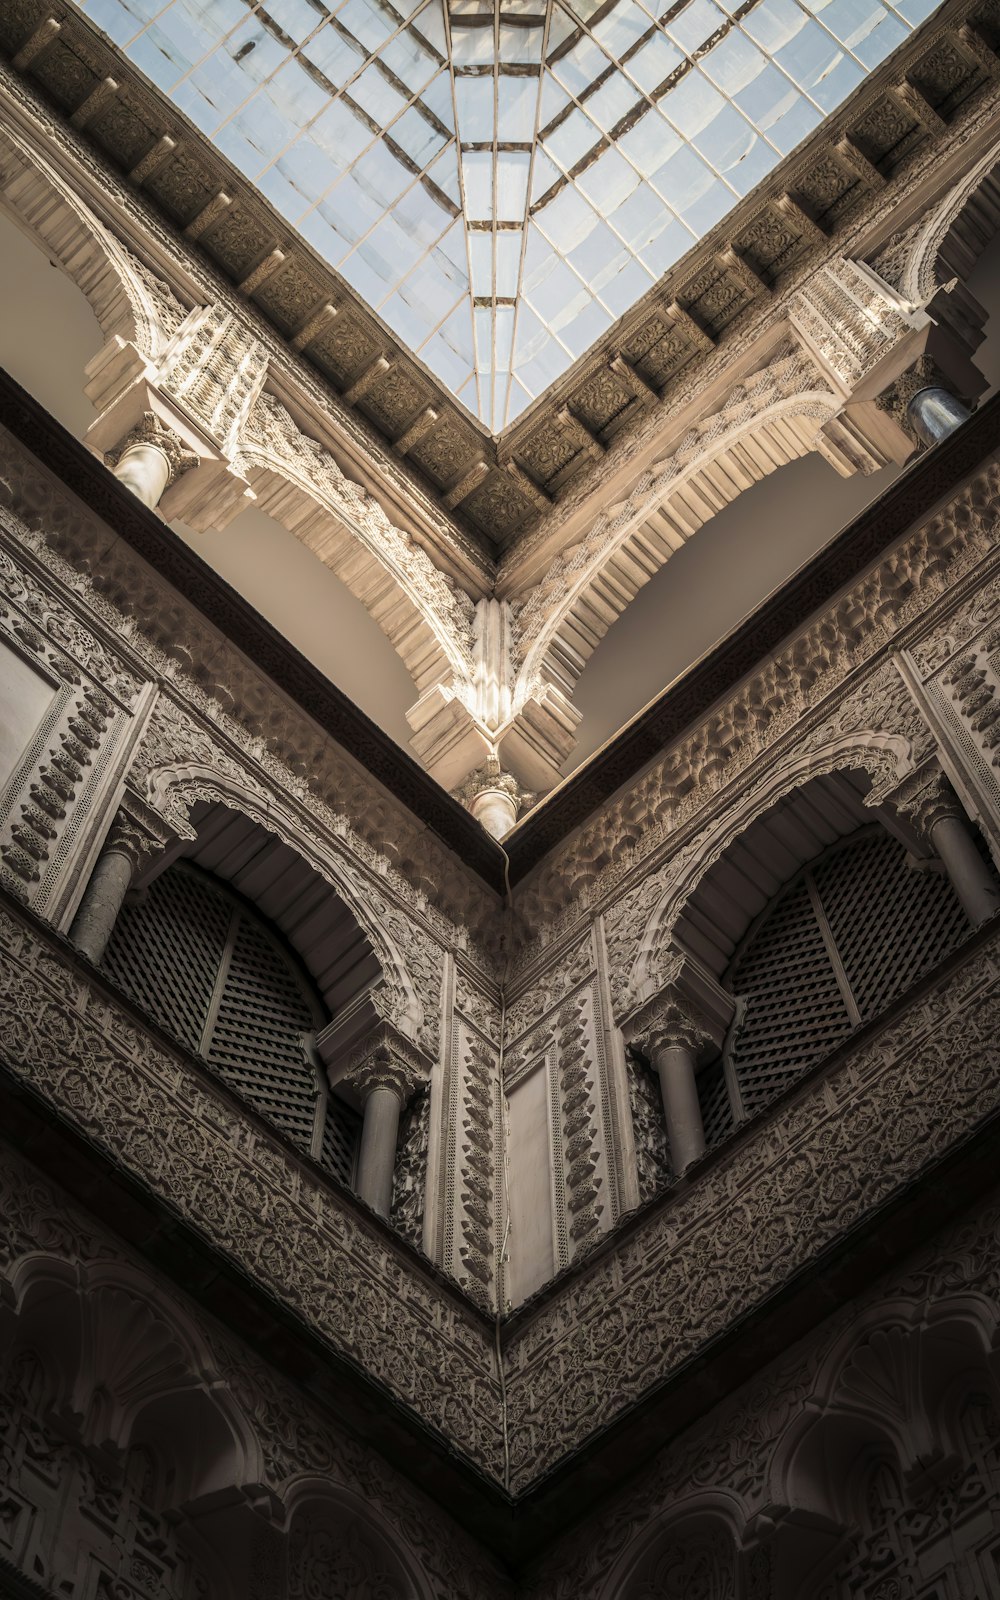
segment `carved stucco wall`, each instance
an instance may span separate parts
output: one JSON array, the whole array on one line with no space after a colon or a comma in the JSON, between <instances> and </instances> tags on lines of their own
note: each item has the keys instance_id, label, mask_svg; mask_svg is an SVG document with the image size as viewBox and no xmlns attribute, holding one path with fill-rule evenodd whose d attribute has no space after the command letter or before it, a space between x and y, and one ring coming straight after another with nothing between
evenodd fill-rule
<instances>
[{"instance_id":1,"label":"carved stucco wall","mask_svg":"<svg viewBox=\"0 0 1000 1600\"><path fill-rule=\"evenodd\" d=\"M541 1083L551 1169L550 1268L521 1271L520 1293L563 1268L566 1278L513 1328L507 1343L507 1445L516 1489L565 1457L747 1305L746 1295L788 1281L847 1224L993 1108L995 1089L975 1050L989 1032L995 974L988 955L901 1025L742 1137L722 1165L657 1210L609 1256L608 1232L639 1200L624 1058L616 1024L661 970L657 963L677 910L714 858L778 797L820 772L863 766L880 801L934 751L988 831L997 808L990 739L997 610L997 466L989 462L873 570L777 654L542 869L573 888L550 923L524 941L506 988L505 1083L512 1115L524 1086ZM270 690L264 679L8 441L2 531L5 644L52 676L53 705L73 672L112 693L123 733L103 789L74 798L42 838L58 868L50 887L11 872L14 892L65 928L126 779L183 834L190 806L204 798L238 806L301 853L353 909L378 954L397 1014L433 1058L422 1242L479 1306L446 1299L399 1246L392 1295L383 1284L384 1238L262 1128L242 1140L223 1184L208 1179L215 1157L176 1145L171 1132L194 1120L235 1141L241 1116L203 1074L117 1016L113 1000L12 920L4 922L6 1007L18 1018L7 1045L30 1081L181 1211L196 1191L204 1204L196 1223L373 1375L470 1460L501 1478L504 1446L488 1313L496 1302L498 1259L519 1246L507 1232L506 1194L518 1176L516 1148L502 1159L507 1111L498 1081L499 1033L499 906L452 860L429 903L425 864L406 851L410 819ZM20 815L33 827L35 765L21 759L5 792L10 845ZM898 1130L903 1145L887 1166L860 1134L872 1121ZM259 1255L262 1205L280 1222L281 1254ZM941 1049L961 1034L969 1070L940 1072ZM788 1188L783 1249L777 1250L772 1200ZM387 1329L403 1326L415 1359L400 1363ZM537 882L516 897L515 914L537 916ZM662 1328L648 1310L653 1300L686 1312ZM78 810L81 822L63 857L54 854ZM160 1134L152 1139L145 1102L159 1106ZM59 1034L67 1048L53 1063L45 1041ZM97 1083L76 1061L103 1062ZM462 923L469 905L479 921L473 937Z\"/></svg>"},{"instance_id":2,"label":"carved stucco wall","mask_svg":"<svg viewBox=\"0 0 1000 1600\"><path fill-rule=\"evenodd\" d=\"M754 1600L814 1593L830 1600L862 1592L885 1599L910 1593L989 1595L996 1578L1000 1402L995 1352L1000 1301L1000 1258L995 1240L1000 1210L995 1202L924 1242L908 1260L776 1361L647 1464L639 1479L609 1504L585 1537L578 1531L557 1545L521 1591L535 1600L637 1600L675 1593L717 1600L736 1594Z\"/></svg>"},{"instance_id":3,"label":"carved stucco wall","mask_svg":"<svg viewBox=\"0 0 1000 1600\"><path fill-rule=\"evenodd\" d=\"M500 1600L512 1591L487 1556L435 1506L232 1336L134 1259L32 1166L4 1148L0 1155L0 1177L5 1223L0 1250L3 1309L0 1553L55 1593L80 1582L99 1600L190 1600L205 1593L260 1600L334 1592L352 1600L428 1600L439 1595Z\"/></svg>"},{"instance_id":4,"label":"carved stucco wall","mask_svg":"<svg viewBox=\"0 0 1000 1600\"><path fill-rule=\"evenodd\" d=\"M3 455L0 515L0 635L39 679L43 715L17 752L0 791L0 868L6 888L66 929L126 784L154 806L177 836L191 837L189 813L199 801L219 801L245 813L301 855L351 911L378 956L390 1018L441 1069L441 1042L461 1026L446 975L460 955L464 976L463 1003L481 1040L474 1050L465 1039L447 1056L445 1092L434 1095L428 1141L435 1177L428 1189L423 1244L488 1305L492 1300L497 1204L466 1192L479 1167L501 1170L495 1154L497 1083L495 1059L481 1043L496 1009L489 946L497 938L495 897L409 814L270 686L265 678L7 438Z\"/></svg>"}]
</instances>

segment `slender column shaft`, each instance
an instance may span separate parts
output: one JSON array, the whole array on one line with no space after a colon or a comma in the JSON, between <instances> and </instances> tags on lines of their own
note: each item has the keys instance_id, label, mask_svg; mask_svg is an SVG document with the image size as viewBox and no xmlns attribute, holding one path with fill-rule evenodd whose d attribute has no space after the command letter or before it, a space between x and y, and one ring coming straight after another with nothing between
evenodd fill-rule
<instances>
[{"instance_id":1,"label":"slender column shaft","mask_svg":"<svg viewBox=\"0 0 1000 1600\"><path fill-rule=\"evenodd\" d=\"M95 965L99 965L102 959L133 877L134 867L132 859L122 851L106 847L94 869L69 931L69 938L76 948Z\"/></svg>"},{"instance_id":2,"label":"slender column shaft","mask_svg":"<svg viewBox=\"0 0 1000 1600\"><path fill-rule=\"evenodd\" d=\"M388 1218L391 1207L397 1141L402 1106L399 1096L393 1089L383 1086L372 1087L365 1100L357 1182L357 1191L360 1197L382 1217Z\"/></svg>"},{"instance_id":3,"label":"slender column shaft","mask_svg":"<svg viewBox=\"0 0 1000 1600\"><path fill-rule=\"evenodd\" d=\"M661 1087L672 1163L676 1173L680 1174L705 1152L705 1140L696 1082L696 1060L694 1051L683 1045L664 1045L655 1051L654 1061Z\"/></svg>"},{"instance_id":4,"label":"slender column shaft","mask_svg":"<svg viewBox=\"0 0 1000 1600\"><path fill-rule=\"evenodd\" d=\"M948 391L939 387L929 387L920 390L912 397L907 408L908 414L918 436L925 444L934 445L946 437L964 422L971 414L967 407Z\"/></svg>"},{"instance_id":5,"label":"slender column shaft","mask_svg":"<svg viewBox=\"0 0 1000 1600\"><path fill-rule=\"evenodd\" d=\"M931 829L932 846L941 859L954 889L972 924L976 927L1000 909L1000 884L978 851L968 824L959 816L947 815L935 821Z\"/></svg>"},{"instance_id":6,"label":"slender column shaft","mask_svg":"<svg viewBox=\"0 0 1000 1600\"><path fill-rule=\"evenodd\" d=\"M155 508L166 488L170 478L171 464L164 451L149 443L136 443L125 450L113 470L116 477L121 481L148 507Z\"/></svg>"}]
</instances>

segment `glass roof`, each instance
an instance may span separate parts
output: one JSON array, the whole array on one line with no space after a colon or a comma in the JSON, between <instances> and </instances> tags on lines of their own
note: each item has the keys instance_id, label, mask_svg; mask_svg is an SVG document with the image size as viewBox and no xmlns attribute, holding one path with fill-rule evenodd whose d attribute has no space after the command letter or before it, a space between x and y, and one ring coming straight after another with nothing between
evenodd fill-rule
<instances>
[{"instance_id":1,"label":"glass roof","mask_svg":"<svg viewBox=\"0 0 1000 1600\"><path fill-rule=\"evenodd\" d=\"M652 0L77 0L78 4L215 144L451 391L497 433L563 372L864 79L935 8L936 0L678 0L664 9Z\"/></svg>"}]
</instances>

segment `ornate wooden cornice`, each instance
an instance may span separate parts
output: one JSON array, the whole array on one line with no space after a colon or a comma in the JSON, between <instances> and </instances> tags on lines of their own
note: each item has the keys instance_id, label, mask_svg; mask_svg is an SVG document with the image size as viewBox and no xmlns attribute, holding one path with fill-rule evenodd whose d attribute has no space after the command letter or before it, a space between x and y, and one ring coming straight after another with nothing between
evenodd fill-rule
<instances>
[{"instance_id":1,"label":"ornate wooden cornice","mask_svg":"<svg viewBox=\"0 0 1000 1600\"><path fill-rule=\"evenodd\" d=\"M948 122L1000 75L1000 12L994 0L949 0L932 23L917 31L851 100L679 263L499 439L493 439L231 165L65 0L12 0L0 10L0 52L144 198L238 290L241 296L326 382L363 431L418 493L429 489L443 515L454 515L488 552L509 547L558 507L571 512L606 476L605 452L647 432L653 415L750 322L769 315L775 293L831 239L852 226L934 142L948 137Z\"/></svg>"}]
</instances>

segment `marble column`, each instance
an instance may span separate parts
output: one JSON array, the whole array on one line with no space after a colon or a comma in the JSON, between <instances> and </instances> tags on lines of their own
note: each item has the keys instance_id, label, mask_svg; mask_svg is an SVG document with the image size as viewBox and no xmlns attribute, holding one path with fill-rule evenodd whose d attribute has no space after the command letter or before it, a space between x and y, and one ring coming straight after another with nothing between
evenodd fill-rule
<instances>
[{"instance_id":1,"label":"marble column","mask_svg":"<svg viewBox=\"0 0 1000 1600\"><path fill-rule=\"evenodd\" d=\"M492 759L470 776L455 794L494 839L502 840L516 824L520 811L534 800L534 796L524 792L513 775L502 771L498 760Z\"/></svg>"},{"instance_id":2,"label":"marble column","mask_svg":"<svg viewBox=\"0 0 1000 1600\"><path fill-rule=\"evenodd\" d=\"M973 926L978 926L1000 910L1000 886L995 875L980 853L972 833L972 826L959 807L956 797L956 809L937 818L930 828L930 842L943 864L956 894Z\"/></svg>"},{"instance_id":3,"label":"marble column","mask_svg":"<svg viewBox=\"0 0 1000 1600\"><path fill-rule=\"evenodd\" d=\"M907 407L907 416L917 437L925 444L933 445L944 439L970 417L971 411L944 387L928 386L918 390L909 401Z\"/></svg>"},{"instance_id":4,"label":"marble column","mask_svg":"<svg viewBox=\"0 0 1000 1600\"><path fill-rule=\"evenodd\" d=\"M907 816L942 863L956 895L973 926L977 927L1000 910L1000 883L991 865L983 856L977 844L974 824L969 819L959 798L940 767L934 762L906 781L894 798L897 809Z\"/></svg>"},{"instance_id":5,"label":"marble column","mask_svg":"<svg viewBox=\"0 0 1000 1600\"><path fill-rule=\"evenodd\" d=\"M698 1048L704 1041L686 1024L679 1019L676 1027L660 1030L650 1045L651 1060L659 1078L672 1165L678 1175L705 1153L705 1139L696 1079Z\"/></svg>"},{"instance_id":6,"label":"marble column","mask_svg":"<svg viewBox=\"0 0 1000 1600\"><path fill-rule=\"evenodd\" d=\"M404 1046L384 1036L365 1048L359 1062L350 1066L342 1079L353 1089L363 1108L363 1121L355 1191L377 1214L387 1219L391 1213L396 1153L401 1115L421 1079Z\"/></svg>"},{"instance_id":7,"label":"marble column","mask_svg":"<svg viewBox=\"0 0 1000 1600\"><path fill-rule=\"evenodd\" d=\"M166 426L156 414L150 411L145 413L140 421L105 459L116 477L122 482L148 507L156 509L165 490L185 472L198 465L199 456L187 450L179 436Z\"/></svg>"},{"instance_id":8,"label":"marble column","mask_svg":"<svg viewBox=\"0 0 1000 1600\"><path fill-rule=\"evenodd\" d=\"M95 965L100 964L127 893L140 865L164 846L168 832L150 808L122 805L115 817L69 930L69 939L81 954Z\"/></svg>"}]
</instances>

